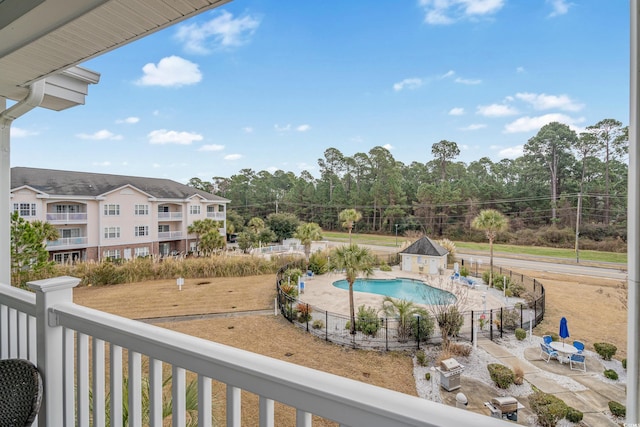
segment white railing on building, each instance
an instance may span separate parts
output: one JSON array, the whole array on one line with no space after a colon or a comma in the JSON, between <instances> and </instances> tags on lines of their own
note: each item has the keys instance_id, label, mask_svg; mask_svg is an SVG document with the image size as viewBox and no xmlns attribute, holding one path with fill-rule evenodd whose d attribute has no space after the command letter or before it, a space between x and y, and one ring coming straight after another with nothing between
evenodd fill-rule
<instances>
[{"instance_id":1,"label":"white railing on building","mask_svg":"<svg viewBox=\"0 0 640 427\"><path fill-rule=\"evenodd\" d=\"M62 238L52 241L47 241L46 246L49 251L53 248L58 249L69 247L86 246L88 242L88 237L72 237L70 238Z\"/></svg>"},{"instance_id":2,"label":"white railing on building","mask_svg":"<svg viewBox=\"0 0 640 427\"><path fill-rule=\"evenodd\" d=\"M271 245L273 246L268 246L257 248L251 249L251 254L271 254L275 253L298 252L304 252L304 245Z\"/></svg>"},{"instance_id":3,"label":"white railing on building","mask_svg":"<svg viewBox=\"0 0 640 427\"><path fill-rule=\"evenodd\" d=\"M123 392L129 395L127 407L130 426L142 426L142 420L148 418L150 426L162 426L162 375L164 363L172 366L172 426L185 426L187 416L185 408L186 372L197 374L199 426L211 426L212 397L211 380L219 381L226 385L226 422L221 420L222 425L237 427L241 426L241 390L259 395L259 427L274 427L274 402L279 402L296 410L296 427L312 427L312 415L335 421L341 426L436 427L470 425L482 427L511 425L504 421L285 362L74 304L72 290L80 280L68 276L28 283L35 294L0 284L0 358L26 358L36 362L44 378L44 398L39 417L39 427L50 427L67 425L106 426L106 407L110 408L111 426L122 424L123 405L113 405L108 402L122 402ZM146 379L142 365L143 358L148 363L149 405L143 405L143 383ZM123 390L124 371L128 374L127 389ZM127 360L123 361L124 350L128 353Z\"/></svg>"},{"instance_id":4,"label":"white railing on building","mask_svg":"<svg viewBox=\"0 0 640 427\"><path fill-rule=\"evenodd\" d=\"M178 239L182 238L183 234L182 231L170 231L168 232L159 232L158 234L158 238L161 239Z\"/></svg>"},{"instance_id":5,"label":"white railing on building","mask_svg":"<svg viewBox=\"0 0 640 427\"><path fill-rule=\"evenodd\" d=\"M55 223L59 222L63 223L86 222L88 217L86 212L82 213L46 213L46 219L48 222Z\"/></svg>"},{"instance_id":6,"label":"white railing on building","mask_svg":"<svg viewBox=\"0 0 640 427\"><path fill-rule=\"evenodd\" d=\"M210 218L216 220L225 220L226 216L225 212L207 212L207 218Z\"/></svg>"},{"instance_id":7,"label":"white railing on building","mask_svg":"<svg viewBox=\"0 0 640 427\"><path fill-rule=\"evenodd\" d=\"M181 220L183 216L181 212L158 212L158 219L163 220Z\"/></svg>"}]
</instances>

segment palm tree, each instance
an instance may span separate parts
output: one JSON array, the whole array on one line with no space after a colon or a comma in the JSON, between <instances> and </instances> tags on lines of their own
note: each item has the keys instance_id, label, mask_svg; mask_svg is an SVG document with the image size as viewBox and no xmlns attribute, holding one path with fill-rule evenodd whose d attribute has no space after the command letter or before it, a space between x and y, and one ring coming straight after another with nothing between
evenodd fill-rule
<instances>
[{"instance_id":1,"label":"palm tree","mask_svg":"<svg viewBox=\"0 0 640 427\"><path fill-rule=\"evenodd\" d=\"M215 251L224 247L226 242L225 238L221 235L217 229L210 229L209 231L202 235L200 243L202 251L207 255Z\"/></svg>"},{"instance_id":2,"label":"palm tree","mask_svg":"<svg viewBox=\"0 0 640 427\"><path fill-rule=\"evenodd\" d=\"M304 247L304 250L307 262L308 264L309 260L312 241L322 240L322 230L317 223L305 223L298 226L294 234L294 238L299 239L301 243Z\"/></svg>"},{"instance_id":3,"label":"palm tree","mask_svg":"<svg viewBox=\"0 0 640 427\"><path fill-rule=\"evenodd\" d=\"M498 232L505 231L508 227L508 219L501 213L493 209L487 209L481 211L473 220L471 224L472 227L479 230L485 231L487 237L489 241L490 249L490 263L489 286L493 287L493 244Z\"/></svg>"},{"instance_id":4,"label":"palm tree","mask_svg":"<svg viewBox=\"0 0 640 427\"><path fill-rule=\"evenodd\" d=\"M354 209L343 209L339 214L339 220L342 221L342 227L349 229L349 244L352 244L351 237L351 233L355 223L361 219L362 219L362 214Z\"/></svg>"},{"instance_id":5,"label":"palm tree","mask_svg":"<svg viewBox=\"0 0 640 427\"><path fill-rule=\"evenodd\" d=\"M433 332L434 326L433 320L425 308L417 306L414 302L403 299L396 299L386 296L383 301L382 306L382 311L386 317L393 317L398 319L398 337L399 341L407 341L412 331L416 334L416 340L419 337L421 341L425 341L430 337ZM421 317L421 322L419 330L417 325L416 316Z\"/></svg>"},{"instance_id":6,"label":"palm tree","mask_svg":"<svg viewBox=\"0 0 640 427\"><path fill-rule=\"evenodd\" d=\"M200 251L200 247L199 239L200 241L200 236L204 235L213 230L219 230L217 229L223 225L218 221L208 218L201 220L196 220L191 224L187 228L187 234L196 234L196 249Z\"/></svg>"},{"instance_id":7,"label":"palm tree","mask_svg":"<svg viewBox=\"0 0 640 427\"><path fill-rule=\"evenodd\" d=\"M331 258L335 267L339 270L344 270L349 287L349 293L350 315L351 319L350 326L350 333L355 335L356 331L355 313L353 293L353 285L359 274L367 276L372 275L374 259L368 248L360 247L354 243L347 246L343 246L336 248Z\"/></svg>"}]
</instances>

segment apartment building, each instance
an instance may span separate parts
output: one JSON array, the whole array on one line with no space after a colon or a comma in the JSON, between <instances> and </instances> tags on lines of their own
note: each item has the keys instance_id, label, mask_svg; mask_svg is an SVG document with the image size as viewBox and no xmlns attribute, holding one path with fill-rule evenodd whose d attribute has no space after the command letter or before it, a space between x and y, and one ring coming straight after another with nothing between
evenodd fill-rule
<instances>
[{"instance_id":1,"label":"apartment building","mask_svg":"<svg viewBox=\"0 0 640 427\"><path fill-rule=\"evenodd\" d=\"M47 242L47 249L55 262L71 260L131 259L138 256L155 255L165 256L177 253L184 253L196 250L196 236L187 234L187 229L194 221L208 218L221 222L220 233L226 236L226 207L230 200L166 179L18 167L11 168L11 208L25 219L45 221L56 227L60 236L59 240Z\"/></svg>"}]
</instances>

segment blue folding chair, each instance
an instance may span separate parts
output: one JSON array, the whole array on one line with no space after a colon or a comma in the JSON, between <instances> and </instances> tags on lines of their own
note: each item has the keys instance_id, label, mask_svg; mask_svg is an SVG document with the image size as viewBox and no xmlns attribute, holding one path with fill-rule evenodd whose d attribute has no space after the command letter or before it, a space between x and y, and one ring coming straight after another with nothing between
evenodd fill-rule
<instances>
[{"instance_id":1,"label":"blue folding chair","mask_svg":"<svg viewBox=\"0 0 640 427\"><path fill-rule=\"evenodd\" d=\"M578 349L578 353L576 354L582 354L584 350L585 346L584 343L583 343L579 341L573 341L573 346L577 348Z\"/></svg>"},{"instance_id":2,"label":"blue folding chair","mask_svg":"<svg viewBox=\"0 0 640 427\"><path fill-rule=\"evenodd\" d=\"M558 352L554 350L550 347L547 345L541 342L540 347L541 345L541 350L540 357L548 363L552 358L558 359Z\"/></svg>"},{"instance_id":3,"label":"blue folding chair","mask_svg":"<svg viewBox=\"0 0 640 427\"><path fill-rule=\"evenodd\" d=\"M570 361L570 369L572 370L581 370L586 373L586 358L584 354L572 354L569 359ZM574 364L578 366L574 369ZM582 367L579 366L580 364Z\"/></svg>"},{"instance_id":4,"label":"blue folding chair","mask_svg":"<svg viewBox=\"0 0 640 427\"><path fill-rule=\"evenodd\" d=\"M543 337L542 337L545 344L548 345L553 341L551 336L549 335L543 335Z\"/></svg>"}]
</instances>

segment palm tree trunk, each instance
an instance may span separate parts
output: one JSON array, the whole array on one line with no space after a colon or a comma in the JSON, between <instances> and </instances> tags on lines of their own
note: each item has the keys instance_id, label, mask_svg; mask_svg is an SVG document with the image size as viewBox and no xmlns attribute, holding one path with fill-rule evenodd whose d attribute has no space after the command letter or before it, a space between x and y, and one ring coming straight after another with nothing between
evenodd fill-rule
<instances>
[{"instance_id":1,"label":"palm tree trunk","mask_svg":"<svg viewBox=\"0 0 640 427\"><path fill-rule=\"evenodd\" d=\"M349 282L349 292L350 314L351 320L350 329L350 333L354 336L356 332L355 317L354 301L353 288L353 282Z\"/></svg>"},{"instance_id":2,"label":"palm tree trunk","mask_svg":"<svg viewBox=\"0 0 640 427\"><path fill-rule=\"evenodd\" d=\"M490 279L489 287L493 287L493 239L491 239L489 240L490 246L490 268L489 281Z\"/></svg>"}]
</instances>

